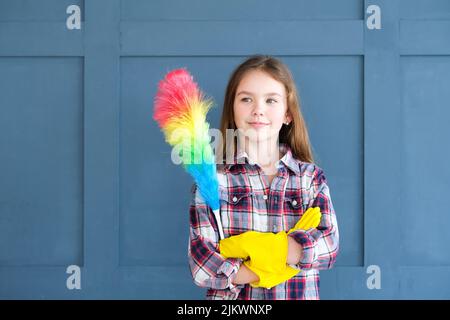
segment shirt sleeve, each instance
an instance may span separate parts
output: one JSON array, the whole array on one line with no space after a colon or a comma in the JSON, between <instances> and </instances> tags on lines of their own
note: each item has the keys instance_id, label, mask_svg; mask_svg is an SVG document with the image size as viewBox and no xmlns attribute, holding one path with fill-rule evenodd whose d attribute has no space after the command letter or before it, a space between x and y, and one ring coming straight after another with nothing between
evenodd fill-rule
<instances>
[{"instance_id":1,"label":"shirt sleeve","mask_svg":"<svg viewBox=\"0 0 450 320\"><path fill-rule=\"evenodd\" d=\"M197 286L215 289L228 290L237 295L245 285L236 285L232 283L242 263L242 259L232 258L226 259L220 255L218 243L219 237L216 226L213 213L209 206L204 202L195 185L192 187L192 200L190 206L190 236L188 250L189 265L193 279Z\"/></svg>"},{"instance_id":2,"label":"shirt sleeve","mask_svg":"<svg viewBox=\"0 0 450 320\"><path fill-rule=\"evenodd\" d=\"M337 221L325 175L322 169L316 167L312 181L310 191L312 195L309 203L309 207L320 207L322 217L318 227L305 230L298 230L290 234L303 248L303 257L297 265L300 269L330 269L334 265L339 249L339 235Z\"/></svg>"}]
</instances>

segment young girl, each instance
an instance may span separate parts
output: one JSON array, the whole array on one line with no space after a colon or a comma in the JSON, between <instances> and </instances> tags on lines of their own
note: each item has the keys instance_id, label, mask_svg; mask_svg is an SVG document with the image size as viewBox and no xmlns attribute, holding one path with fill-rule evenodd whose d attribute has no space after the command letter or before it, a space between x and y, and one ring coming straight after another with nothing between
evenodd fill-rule
<instances>
[{"instance_id":1,"label":"young girl","mask_svg":"<svg viewBox=\"0 0 450 320\"><path fill-rule=\"evenodd\" d=\"M289 279L269 288L258 286L260 277L244 264L242 258L225 258L220 252L219 235L212 211L205 203L194 184L190 209L190 223L189 262L194 282L199 286L208 288L206 299L319 299L319 270L332 268L337 256L339 245L338 226L327 183L323 170L314 163L305 122L301 113L295 84L287 66L277 59L269 56L252 56L237 67L231 76L226 91L221 123L221 131L224 139L221 163L217 165L219 182L223 231L226 238L240 235L253 231L265 234L291 230L308 208L319 207L322 216L318 227L305 230L296 230L287 235L287 258L283 264L298 267L301 271Z\"/></svg>"}]
</instances>

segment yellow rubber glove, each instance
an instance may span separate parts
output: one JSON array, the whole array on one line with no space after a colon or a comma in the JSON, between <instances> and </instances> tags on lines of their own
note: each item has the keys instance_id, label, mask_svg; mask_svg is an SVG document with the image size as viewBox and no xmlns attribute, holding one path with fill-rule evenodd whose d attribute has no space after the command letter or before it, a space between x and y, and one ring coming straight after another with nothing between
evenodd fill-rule
<instances>
[{"instance_id":1,"label":"yellow rubber glove","mask_svg":"<svg viewBox=\"0 0 450 320\"><path fill-rule=\"evenodd\" d=\"M244 263L249 269L259 276L259 281L249 284L254 287L263 287L270 288L287 280L297 274L300 270L286 265L288 245L287 235L284 230L276 234L253 231L249 231L244 233L221 240L219 244L220 252L226 259L232 257L246 259L250 257L250 260L246 260ZM315 227L319 224L321 215L318 207L314 208L309 208L304 214L300 220L289 232L290 233L300 228L304 230Z\"/></svg>"},{"instance_id":2,"label":"yellow rubber glove","mask_svg":"<svg viewBox=\"0 0 450 320\"><path fill-rule=\"evenodd\" d=\"M256 287L261 287L270 288L284 282L288 280L294 276L302 270L297 269L285 264L284 270L280 272L269 272L263 269L258 268L258 263L252 263L252 259L244 261L244 264L256 274L258 275L260 279L259 282L255 282L250 284L251 286ZM318 226L320 222L321 218L321 213L319 207L315 207L313 208L308 208L306 212L302 216L295 226L289 230L288 235L296 230L306 230Z\"/></svg>"},{"instance_id":3,"label":"yellow rubber glove","mask_svg":"<svg viewBox=\"0 0 450 320\"><path fill-rule=\"evenodd\" d=\"M272 233L266 233L254 231L249 231L244 233L221 240L219 244L221 254L226 258L232 257L246 259L249 257L251 258L243 263L259 277L259 281L249 284L254 287L263 287L270 288L289 279L299 272L299 270L286 265L288 246L287 234L284 230L276 234Z\"/></svg>"},{"instance_id":4,"label":"yellow rubber glove","mask_svg":"<svg viewBox=\"0 0 450 320\"><path fill-rule=\"evenodd\" d=\"M282 231L276 234L270 233L261 233L255 238L256 242L252 242L257 244L257 252L250 250L250 259L245 261L244 264L258 276L260 280L249 284L253 287L260 287L271 288L286 281L296 275L300 270L289 266L286 263L288 252L288 241L286 231Z\"/></svg>"},{"instance_id":5,"label":"yellow rubber glove","mask_svg":"<svg viewBox=\"0 0 450 320\"><path fill-rule=\"evenodd\" d=\"M319 225L321 218L322 215L320 211L320 207L311 207L307 209L307 210L302 216L300 220L298 221L294 227L289 230L288 234L290 234L296 230L307 230L311 228L315 228Z\"/></svg>"}]
</instances>

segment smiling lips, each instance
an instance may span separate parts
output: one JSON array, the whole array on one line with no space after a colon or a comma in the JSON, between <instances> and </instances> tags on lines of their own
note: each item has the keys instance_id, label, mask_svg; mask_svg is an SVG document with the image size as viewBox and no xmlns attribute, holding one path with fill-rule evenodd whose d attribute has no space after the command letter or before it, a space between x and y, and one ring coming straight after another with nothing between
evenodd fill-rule
<instances>
[{"instance_id":1,"label":"smiling lips","mask_svg":"<svg viewBox=\"0 0 450 320\"><path fill-rule=\"evenodd\" d=\"M248 124L254 128L261 128L269 125L269 123L259 122L249 122L250 123Z\"/></svg>"}]
</instances>

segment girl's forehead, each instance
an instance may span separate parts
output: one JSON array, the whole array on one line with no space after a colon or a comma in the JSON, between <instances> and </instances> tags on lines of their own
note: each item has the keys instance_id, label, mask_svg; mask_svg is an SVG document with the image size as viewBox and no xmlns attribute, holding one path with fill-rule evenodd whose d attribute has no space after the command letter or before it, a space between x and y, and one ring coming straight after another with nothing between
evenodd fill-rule
<instances>
[{"instance_id":1,"label":"girl's forehead","mask_svg":"<svg viewBox=\"0 0 450 320\"><path fill-rule=\"evenodd\" d=\"M263 71L257 70L252 70L247 72L242 78L238 86L237 95L241 91L245 91L248 93L277 93L281 95L285 94L285 89L284 84L273 78L270 74Z\"/></svg>"}]
</instances>

